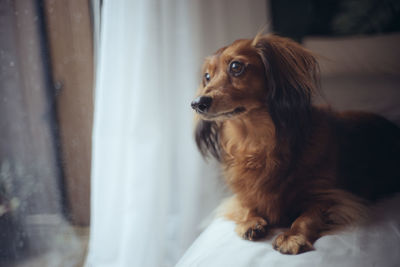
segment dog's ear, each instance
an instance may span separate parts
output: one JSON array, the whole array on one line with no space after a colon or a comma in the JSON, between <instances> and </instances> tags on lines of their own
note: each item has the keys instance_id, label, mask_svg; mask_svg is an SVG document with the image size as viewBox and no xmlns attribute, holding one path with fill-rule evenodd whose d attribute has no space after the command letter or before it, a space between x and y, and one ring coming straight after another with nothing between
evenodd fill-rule
<instances>
[{"instance_id":1,"label":"dog's ear","mask_svg":"<svg viewBox=\"0 0 400 267\"><path fill-rule=\"evenodd\" d=\"M272 35L257 36L253 41L253 45L257 50L263 62L265 70L267 82L267 96L266 103L270 114L276 128L278 138L285 138L292 137L296 140L304 134L308 127L310 122L311 98L318 86L318 64L312 53L300 46L300 45L289 39Z\"/></svg>"},{"instance_id":2,"label":"dog's ear","mask_svg":"<svg viewBox=\"0 0 400 267\"><path fill-rule=\"evenodd\" d=\"M212 121L207 121L199 119L196 126L195 133L195 137L196 143L202 155L206 157L210 155L220 161L220 155L219 134L218 125Z\"/></svg>"}]
</instances>

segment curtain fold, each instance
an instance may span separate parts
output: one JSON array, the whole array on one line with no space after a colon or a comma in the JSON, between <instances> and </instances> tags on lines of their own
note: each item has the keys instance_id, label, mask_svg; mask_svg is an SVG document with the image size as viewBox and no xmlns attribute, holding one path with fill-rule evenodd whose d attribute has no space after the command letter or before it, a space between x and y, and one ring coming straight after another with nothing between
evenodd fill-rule
<instances>
[{"instance_id":1,"label":"curtain fold","mask_svg":"<svg viewBox=\"0 0 400 267\"><path fill-rule=\"evenodd\" d=\"M173 266L186 249L200 232L202 223L217 205L224 192L218 169L214 163L207 164L201 159L193 141L193 115L190 104L201 78L200 69L203 58L236 39L254 36L266 23L267 8L265 1L172 1L152 0L142 1L120 0L106 1L102 6L100 41L97 60L92 169L92 223L87 266Z\"/></svg>"}]
</instances>

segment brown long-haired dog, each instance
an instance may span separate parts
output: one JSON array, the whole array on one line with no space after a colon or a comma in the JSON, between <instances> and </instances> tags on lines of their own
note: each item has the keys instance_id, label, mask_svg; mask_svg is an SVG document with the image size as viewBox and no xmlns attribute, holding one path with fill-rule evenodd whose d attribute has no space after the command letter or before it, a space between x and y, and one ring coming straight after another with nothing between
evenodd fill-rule
<instances>
[{"instance_id":1,"label":"brown long-haired dog","mask_svg":"<svg viewBox=\"0 0 400 267\"><path fill-rule=\"evenodd\" d=\"M365 204L400 189L400 128L380 116L362 112L335 112L328 108L320 108L312 105L311 97L317 92L318 68L316 60L310 52L291 40L273 35L259 35L252 40L239 40L228 46L220 49L205 61L202 81L197 98L192 103L192 107L197 111L196 142L203 155L211 154L221 162L224 168L226 181L235 195L225 207L225 216L237 223L236 232L246 240L255 240L264 237L269 227L290 226L288 231L278 235L273 244L274 248L284 254L296 254L313 249L313 243L324 234L357 221L367 213Z\"/></svg>"}]
</instances>

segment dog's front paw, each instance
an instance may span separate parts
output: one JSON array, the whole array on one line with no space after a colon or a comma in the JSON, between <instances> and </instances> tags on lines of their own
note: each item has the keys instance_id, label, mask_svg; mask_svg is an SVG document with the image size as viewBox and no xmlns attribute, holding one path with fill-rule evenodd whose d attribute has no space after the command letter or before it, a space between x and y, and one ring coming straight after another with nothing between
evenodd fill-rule
<instances>
[{"instance_id":1,"label":"dog's front paw","mask_svg":"<svg viewBox=\"0 0 400 267\"><path fill-rule=\"evenodd\" d=\"M300 234L292 234L288 232L281 234L277 236L273 243L273 247L278 251L284 254L297 254L312 250L314 249L311 243L304 235Z\"/></svg>"},{"instance_id":2,"label":"dog's front paw","mask_svg":"<svg viewBox=\"0 0 400 267\"><path fill-rule=\"evenodd\" d=\"M252 218L252 219L245 222L238 223L235 230L238 234L241 237L246 240L249 240L254 241L262 238L266 235L267 231L267 221L260 217L255 217L257 218Z\"/></svg>"}]
</instances>

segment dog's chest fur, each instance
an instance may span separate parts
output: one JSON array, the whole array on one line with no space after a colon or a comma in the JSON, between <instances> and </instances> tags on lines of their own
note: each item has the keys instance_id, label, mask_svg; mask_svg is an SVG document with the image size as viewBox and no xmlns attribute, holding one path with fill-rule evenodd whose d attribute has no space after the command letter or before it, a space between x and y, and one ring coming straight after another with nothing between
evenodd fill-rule
<instances>
[{"instance_id":1,"label":"dog's chest fur","mask_svg":"<svg viewBox=\"0 0 400 267\"><path fill-rule=\"evenodd\" d=\"M272 177L278 163L274 155L276 142L274 126L268 114L264 112L259 112L248 117L252 118L230 120L221 124L221 145L223 152L223 161L225 169L225 178L228 185L237 196L242 205L255 210L264 215L271 221L278 221L280 216L277 211L282 210L280 197L282 197L280 185Z\"/></svg>"}]
</instances>

